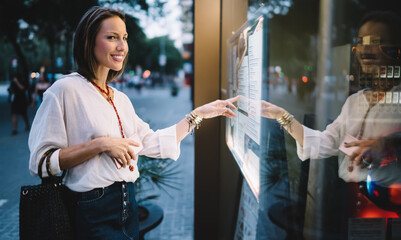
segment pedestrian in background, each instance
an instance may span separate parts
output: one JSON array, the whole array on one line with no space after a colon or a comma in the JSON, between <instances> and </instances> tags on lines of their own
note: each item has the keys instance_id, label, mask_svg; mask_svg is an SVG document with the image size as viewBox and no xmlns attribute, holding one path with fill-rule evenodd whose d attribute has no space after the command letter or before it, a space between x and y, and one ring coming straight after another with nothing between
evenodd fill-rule
<instances>
[{"instance_id":1,"label":"pedestrian in background","mask_svg":"<svg viewBox=\"0 0 401 240\"><path fill-rule=\"evenodd\" d=\"M199 127L200 121L204 118L210 118L219 116L234 117L235 115L231 109L236 107L232 104L239 99L217 100L199 107L187 115L177 124L165 129L154 131L137 116L130 100L126 95L115 88L109 87L108 83L118 78L123 71L128 58L127 34L124 14L117 10L100 7L92 7L82 18L76 30L74 38L74 57L78 68L76 72L63 77L56 82L45 92L43 101L35 117L29 138L30 158L30 170L33 175L37 175L37 166L42 155L50 149L56 149L50 158L50 174L57 174L62 170L68 169L65 182L76 198L75 223L77 239L139 239L139 223L134 183L139 176L137 165L137 155L144 155L155 158L171 158L176 160L180 154L180 143L195 127ZM42 175L47 176L45 166Z\"/></svg>"},{"instance_id":2,"label":"pedestrian in background","mask_svg":"<svg viewBox=\"0 0 401 240\"><path fill-rule=\"evenodd\" d=\"M33 106L34 108L35 104L41 105L40 104L43 100L43 95L44 93L51 85L45 73L43 72L39 77L39 82L36 84L34 93L31 105L32 108Z\"/></svg>"},{"instance_id":3,"label":"pedestrian in background","mask_svg":"<svg viewBox=\"0 0 401 240\"><path fill-rule=\"evenodd\" d=\"M27 89L27 85L26 81L23 81L20 74L15 74L12 78L10 85L8 89L9 93L9 102L11 103L12 125L13 130L11 134L14 135L18 134L18 115L21 115L25 123L25 130L29 132L30 124L28 119L27 110L28 102L26 93Z\"/></svg>"}]
</instances>

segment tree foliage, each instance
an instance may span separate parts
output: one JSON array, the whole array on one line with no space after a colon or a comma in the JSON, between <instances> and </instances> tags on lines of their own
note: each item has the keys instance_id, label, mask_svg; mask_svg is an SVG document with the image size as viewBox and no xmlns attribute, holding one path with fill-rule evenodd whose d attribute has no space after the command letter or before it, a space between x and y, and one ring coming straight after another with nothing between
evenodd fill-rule
<instances>
[{"instance_id":1,"label":"tree foliage","mask_svg":"<svg viewBox=\"0 0 401 240\"><path fill-rule=\"evenodd\" d=\"M146 54L144 66L149 69L153 71L159 72L163 71L162 67L159 63L159 56L164 52L167 60L164 69L166 74L171 75L176 74L177 70L182 67L183 61L180 52L176 48L173 41L166 36L162 37L158 37L148 40L146 44ZM164 44L164 50L163 46Z\"/></svg>"},{"instance_id":2,"label":"tree foliage","mask_svg":"<svg viewBox=\"0 0 401 240\"><path fill-rule=\"evenodd\" d=\"M4 79L10 71L10 63L11 59L18 58L18 71L22 71L27 80L30 71L38 71L40 66L46 66L48 71L55 73L68 73L73 69L72 62L72 40L74 31L82 15L91 7L95 5L109 3L122 3L129 4L133 7L138 7L143 10L148 11L149 6L145 0L29 0L5 0L0 2L0 42L4 51L0 51L0 57L6 62L0 65L0 79ZM129 36L128 40L130 49L129 58L127 67L133 69L138 65L151 70L159 70L158 61L160 45L157 39L153 40L148 40L138 23L138 19L126 14L126 23ZM181 56L170 40L166 38L167 72L176 72L177 68L181 66ZM62 58L63 66L57 66L56 58ZM21 20L28 26L21 28ZM151 44L158 44L156 47ZM172 66L172 70L168 69Z\"/></svg>"},{"instance_id":3,"label":"tree foliage","mask_svg":"<svg viewBox=\"0 0 401 240\"><path fill-rule=\"evenodd\" d=\"M50 73L56 73L55 64L56 45L64 45L64 56L66 56L64 61L66 71L71 70L71 53L70 51L73 32L80 18L83 14L86 11L91 7L98 4L96 0L79 1L79 0L37 0L29 2L29 8L30 12L35 14L30 14L24 19L31 25L37 26L37 30L35 32L39 37L45 39L50 49Z\"/></svg>"},{"instance_id":4,"label":"tree foliage","mask_svg":"<svg viewBox=\"0 0 401 240\"><path fill-rule=\"evenodd\" d=\"M12 1L1 1L0 6L0 37L9 42L14 50L17 58L22 69L23 74L26 79L28 75L28 66L21 47L18 42L19 32L20 32L19 21L21 19L29 12L25 4L25 0L14 0ZM10 58L6 60L11 60Z\"/></svg>"}]
</instances>

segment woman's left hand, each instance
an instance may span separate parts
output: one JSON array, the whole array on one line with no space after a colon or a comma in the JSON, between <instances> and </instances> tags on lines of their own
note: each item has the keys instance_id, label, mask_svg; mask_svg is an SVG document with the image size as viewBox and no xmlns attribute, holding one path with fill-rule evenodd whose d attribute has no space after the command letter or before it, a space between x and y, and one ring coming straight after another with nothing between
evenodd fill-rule
<instances>
[{"instance_id":1,"label":"woman's left hand","mask_svg":"<svg viewBox=\"0 0 401 240\"><path fill-rule=\"evenodd\" d=\"M236 108L233 103L237 101L240 97L241 96L237 96L232 98L224 100L217 100L201 106L195 109L194 112L200 117L206 119L215 117L220 116L225 116L231 118L231 117L235 117L237 115L229 108L235 109L237 109Z\"/></svg>"}]
</instances>

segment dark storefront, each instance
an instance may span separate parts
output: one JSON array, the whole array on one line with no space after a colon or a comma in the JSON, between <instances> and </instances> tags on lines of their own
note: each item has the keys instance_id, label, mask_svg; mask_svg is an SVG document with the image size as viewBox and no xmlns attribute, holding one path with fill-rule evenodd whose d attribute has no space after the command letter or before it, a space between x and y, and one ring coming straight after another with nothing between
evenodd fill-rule
<instances>
[{"instance_id":1,"label":"dark storefront","mask_svg":"<svg viewBox=\"0 0 401 240\"><path fill-rule=\"evenodd\" d=\"M400 73L401 59L401 1L347 0L272 0L268 1L226 0L199 0L194 3L195 15L195 105L198 106L211 100L239 95L244 96L238 103L237 118L232 120L218 119L205 122L208 127L195 132L195 239L401 239L401 161L400 157L401 101ZM265 101L284 109L303 125L302 142L296 141L280 123L266 113ZM359 145L351 149L352 144Z\"/></svg>"}]
</instances>

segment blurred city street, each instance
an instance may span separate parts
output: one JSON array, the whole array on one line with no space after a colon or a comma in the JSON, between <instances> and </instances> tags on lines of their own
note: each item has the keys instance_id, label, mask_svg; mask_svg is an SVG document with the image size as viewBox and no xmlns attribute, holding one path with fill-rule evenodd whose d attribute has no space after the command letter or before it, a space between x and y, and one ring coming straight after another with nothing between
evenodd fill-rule
<instances>
[{"instance_id":1,"label":"blurred city street","mask_svg":"<svg viewBox=\"0 0 401 240\"><path fill-rule=\"evenodd\" d=\"M14 240L19 239L19 193L21 185L34 185L40 182L39 178L31 176L28 169L29 153L27 142L29 133L24 131L24 123L19 116L18 127L19 133L12 137L10 106L7 100L7 85L0 85L0 126L0 189L3 189L0 193L0 240ZM194 137L190 134L181 144L181 156L173 166L181 173L177 176L178 190L167 189L168 193L155 189L154 194L160 194L159 198L152 201L161 206L164 212L164 218L159 226L144 236L146 240L172 240L176 239L185 240L193 239L194 185ZM176 123L192 110L189 87L181 87L177 97L172 97L170 88L142 89L140 93L132 88L122 89L130 98L138 115L154 129L165 128ZM31 122L34 114L33 109L29 109L29 115Z\"/></svg>"}]
</instances>

